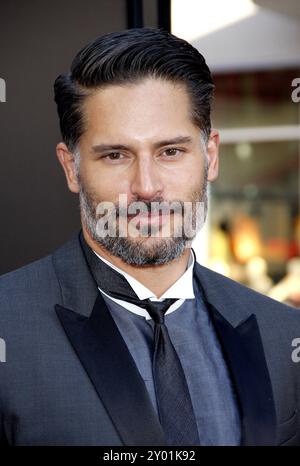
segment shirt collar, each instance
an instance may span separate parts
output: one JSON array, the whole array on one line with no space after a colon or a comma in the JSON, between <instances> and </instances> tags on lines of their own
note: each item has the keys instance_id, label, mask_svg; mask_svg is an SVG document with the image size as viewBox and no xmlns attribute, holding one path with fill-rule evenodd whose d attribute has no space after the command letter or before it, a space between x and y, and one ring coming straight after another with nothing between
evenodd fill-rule
<instances>
[{"instance_id":1,"label":"shirt collar","mask_svg":"<svg viewBox=\"0 0 300 466\"><path fill-rule=\"evenodd\" d=\"M93 250L97 257L118 272L123 275L139 298L141 300L149 298L152 298L156 300L162 300L167 298L186 299L191 299L195 298L193 287L193 268L196 257L194 251L191 247L191 251L186 271L184 273L170 288L166 290L160 298L157 298L157 296L140 282L126 272L122 270L101 256L95 251Z\"/></svg>"}]
</instances>

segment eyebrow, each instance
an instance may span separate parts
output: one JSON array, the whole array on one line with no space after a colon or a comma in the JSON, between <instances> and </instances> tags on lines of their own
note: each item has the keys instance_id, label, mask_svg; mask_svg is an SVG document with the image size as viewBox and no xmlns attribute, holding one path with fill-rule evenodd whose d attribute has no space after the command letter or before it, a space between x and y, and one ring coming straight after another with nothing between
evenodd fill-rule
<instances>
[{"instance_id":1,"label":"eyebrow","mask_svg":"<svg viewBox=\"0 0 300 466\"><path fill-rule=\"evenodd\" d=\"M92 146L92 152L97 153L101 153L114 150L114 151L121 150L128 150L133 151L132 147L120 144L100 144ZM192 142L192 138L188 136L181 136L174 138L160 141L153 144L153 148L156 149L160 147L171 145L180 144L187 144Z\"/></svg>"}]
</instances>

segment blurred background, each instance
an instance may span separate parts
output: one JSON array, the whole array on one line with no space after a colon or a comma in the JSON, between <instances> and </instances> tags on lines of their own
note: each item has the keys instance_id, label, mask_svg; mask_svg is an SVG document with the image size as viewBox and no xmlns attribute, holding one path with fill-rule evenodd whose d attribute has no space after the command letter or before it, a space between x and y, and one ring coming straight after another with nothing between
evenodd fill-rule
<instances>
[{"instance_id":1,"label":"blurred background","mask_svg":"<svg viewBox=\"0 0 300 466\"><path fill-rule=\"evenodd\" d=\"M221 131L220 178L210 185L210 205L207 223L194 244L198 262L278 300L300 307L300 104L292 100L293 80L300 77L300 0L89 0L51 0L2 0L0 4L0 77L6 82L6 102L0 102L0 137L1 145L0 200L1 214L0 273L5 273L51 252L80 227L78 201L67 189L62 171L56 159L55 146L60 139L55 105L53 101L53 83L58 74L67 71L74 54L84 45L98 35L127 28L147 26L162 27L189 41L204 55L213 75L216 86L213 125Z\"/></svg>"},{"instance_id":2,"label":"blurred background","mask_svg":"<svg viewBox=\"0 0 300 466\"><path fill-rule=\"evenodd\" d=\"M216 87L213 126L219 129L221 136L220 169L219 178L210 185L210 199L209 220L205 229L196 241L196 251L199 262L274 298L300 307L300 219L299 215L300 171L300 104L292 100L293 80L300 77L300 0L228 0L224 1L172 0L172 32L188 40L205 56L213 74Z\"/></svg>"}]
</instances>

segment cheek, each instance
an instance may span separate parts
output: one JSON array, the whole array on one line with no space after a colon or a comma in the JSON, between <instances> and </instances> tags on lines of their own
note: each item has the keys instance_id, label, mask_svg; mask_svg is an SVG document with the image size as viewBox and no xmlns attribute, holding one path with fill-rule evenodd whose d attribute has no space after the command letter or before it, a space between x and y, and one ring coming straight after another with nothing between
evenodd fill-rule
<instances>
[{"instance_id":1,"label":"cheek","mask_svg":"<svg viewBox=\"0 0 300 466\"><path fill-rule=\"evenodd\" d=\"M104 170L99 169L95 165L83 167L81 173L82 179L87 189L95 193L98 199L111 201L115 203L118 199L119 194L128 193L128 184L124 178L118 177L117 181L112 180L112 177L107 174Z\"/></svg>"},{"instance_id":2,"label":"cheek","mask_svg":"<svg viewBox=\"0 0 300 466\"><path fill-rule=\"evenodd\" d=\"M198 162L197 166L193 166L189 165L189 167L185 170L181 170L176 179L172 183L173 190L183 193L190 193L191 191L199 189L200 186L202 186L203 182L204 167L202 167Z\"/></svg>"}]
</instances>

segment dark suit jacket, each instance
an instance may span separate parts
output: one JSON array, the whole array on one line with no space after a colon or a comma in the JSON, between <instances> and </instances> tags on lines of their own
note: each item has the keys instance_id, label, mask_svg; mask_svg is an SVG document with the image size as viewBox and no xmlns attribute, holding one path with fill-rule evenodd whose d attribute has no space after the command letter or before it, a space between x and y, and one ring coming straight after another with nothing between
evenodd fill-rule
<instances>
[{"instance_id":1,"label":"dark suit jacket","mask_svg":"<svg viewBox=\"0 0 300 466\"><path fill-rule=\"evenodd\" d=\"M51 255L0 277L0 336L6 342L6 362L0 362L0 436L2 444L19 445L164 445L164 436L140 374L105 304L89 271L79 243L78 233ZM203 290L208 308L218 333L236 391L241 412L243 445L300 445L300 431L298 411L300 394L300 363L292 362L292 341L300 336L300 311L276 302L196 263L196 276Z\"/></svg>"}]
</instances>

